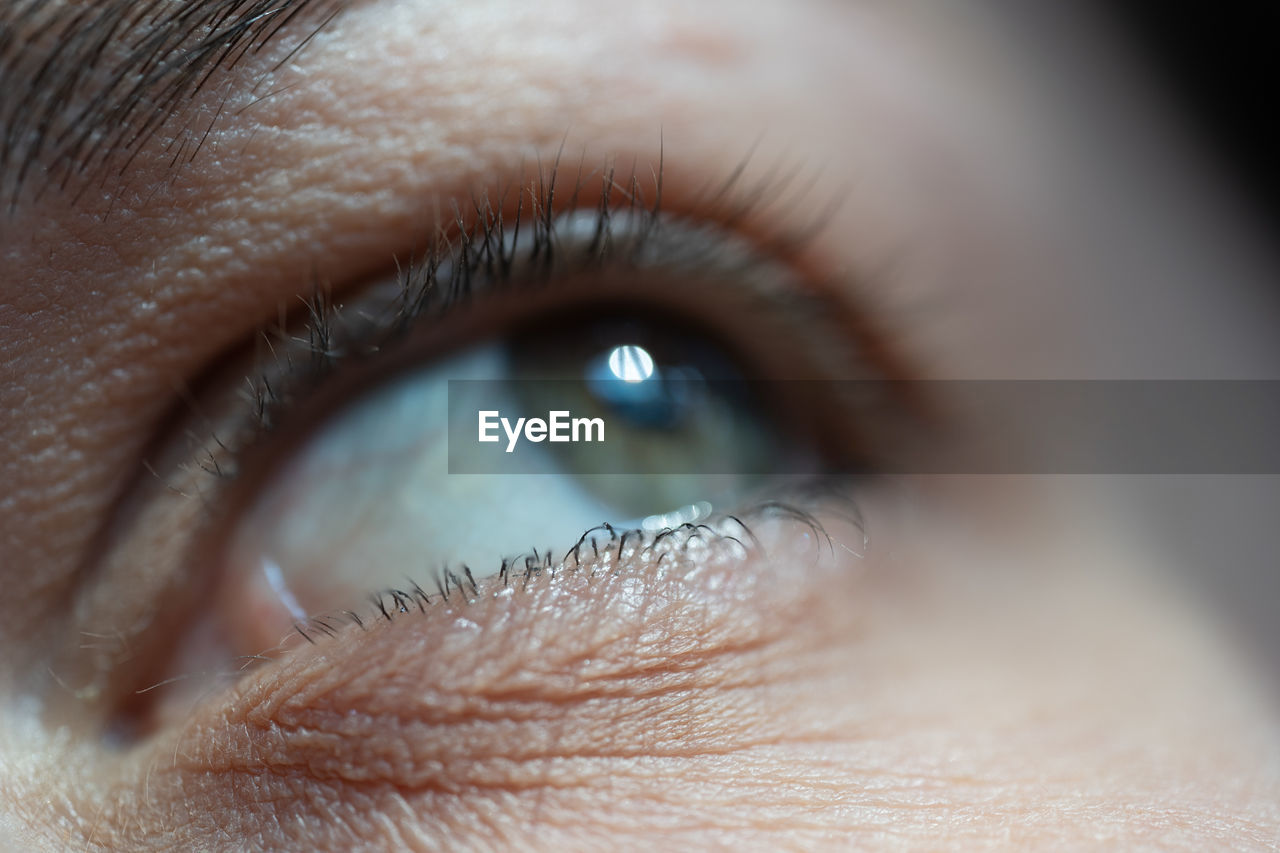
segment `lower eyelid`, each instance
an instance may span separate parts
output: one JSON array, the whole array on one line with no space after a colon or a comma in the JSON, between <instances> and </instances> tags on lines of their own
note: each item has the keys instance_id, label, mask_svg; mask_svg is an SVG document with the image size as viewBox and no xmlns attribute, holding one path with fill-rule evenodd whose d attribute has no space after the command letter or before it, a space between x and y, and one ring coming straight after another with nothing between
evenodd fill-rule
<instances>
[{"instance_id":1,"label":"lower eyelid","mask_svg":"<svg viewBox=\"0 0 1280 853\"><path fill-rule=\"evenodd\" d=\"M450 602L341 630L338 636L300 645L277 664L254 671L226 702L197 712L173 748L179 771L261 773L351 784L388 783L402 790L463 789L488 784L514 784L523 770L546 760L628 755L653 756L724 752L783 736L764 713L744 713L734 697L742 689L759 689L792 671L805 649L829 644L828 631L845 629L856 616L850 605L858 561L848 550L831 548L803 521L774 517L755 527L763 548L748 559L689 560L674 568L635 558L610 568L539 576L465 601L456 591ZM861 535L834 518L836 537ZM547 743L547 726L561 733Z\"/></svg>"},{"instance_id":2,"label":"lower eyelid","mask_svg":"<svg viewBox=\"0 0 1280 853\"><path fill-rule=\"evenodd\" d=\"M223 653L202 651L198 643L180 648L172 670L178 674L174 684L163 681L142 728L157 730L173 717L188 716L192 696L229 688L242 673L259 665L292 666L293 657L332 653L349 643L362 644L373 635L421 620L441 637L469 638L468 629L501 635L559 633L592 616L613 620L614 629L651 615L649 607L675 606L686 622L670 619L666 625L678 635L700 606L717 617L730 616L740 605L744 616L754 607L784 608L789 596L778 597L767 585L777 583L820 584L833 556L859 553L865 542L859 511L851 502L850 485L824 484L820 496L800 498L820 515L787 503L765 502L740 512L653 532L597 526L552 555L503 561L500 574L474 578L469 571L411 578L339 610L314 613L295 622L273 620L270 638L250 622L263 616L255 610L243 611L244 626L262 640L218 679L215 671L224 667ZM212 611L193 629L199 638L208 629L218 629L223 617ZM646 642L663 642L663 633L656 627ZM781 559L786 571L759 569Z\"/></svg>"}]
</instances>

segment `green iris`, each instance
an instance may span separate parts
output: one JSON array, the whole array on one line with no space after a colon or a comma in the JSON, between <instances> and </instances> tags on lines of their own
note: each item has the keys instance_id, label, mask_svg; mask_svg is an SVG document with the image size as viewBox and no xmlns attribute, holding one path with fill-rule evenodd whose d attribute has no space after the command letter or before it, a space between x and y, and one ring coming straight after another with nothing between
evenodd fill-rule
<instances>
[{"instance_id":1,"label":"green iris","mask_svg":"<svg viewBox=\"0 0 1280 853\"><path fill-rule=\"evenodd\" d=\"M507 372L522 415L543 416L549 411L568 410L576 417L599 418L605 423L605 441L549 443L542 446L555 456L559 468L627 519L640 519L707 502L718 507L738 499L778 466L779 441L751 385L730 355L703 336L651 322L621 317L574 324L561 330L538 329L513 336L506 346Z\"/></svg>"}]
</instances>

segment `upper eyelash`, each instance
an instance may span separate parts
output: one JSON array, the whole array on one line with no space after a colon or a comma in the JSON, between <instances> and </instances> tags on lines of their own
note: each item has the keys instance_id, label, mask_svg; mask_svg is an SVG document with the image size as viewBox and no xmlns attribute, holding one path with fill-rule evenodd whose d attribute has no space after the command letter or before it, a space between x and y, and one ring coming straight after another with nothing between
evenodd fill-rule
<instances>
[{"instance_id":1,"label":"upper eyelash","mask_svg":"<svg viewBox=\"0 0 1280 853\"><path fill-rule=\"evenodd\" d=\"M646 198L645 185L634 168L620 181L614 165L606 161L597 173L585 174L580 165L571 185L563 179L559 156L548 171L531 182L472 197L467 212L454 203L447 225L438 227L426 250L398 265L390 296L378 307L383 317L356 316L336 304L329 284L317 278L310 295L302 298L297 321L282 320L259 331L257 364L240 393L249 407L249 418L232 433L214 434L198 451L197 466L223 480L236 476L241 455L275 429L300 398L305 398L342 366L379 354L409 334L424 320L438 321L478 295L500 293L506 286L545 282L559 265L584 270L596 265L632 262L657 242L669 220L662 208L663 162L661 156L651 178L652 201ZM741 195L732 192L744 170L739 167L678 219L704 229L738 221L760 206L780 200L799 172L775 170ZM816 231L807 227L801 235L789 232L773 237L770 254L790 255L801 250ZM591 230L589 239L567 250L562 232L570 216L579 214L572 227ZM625 216L629 224L625 244L620 244L614 225ZM791 293L789 300L796 311L804 310L804 295ZM582 190L586 183L599 180L600 190L589 198ZM715 251L697 245L688 251Z\"/></svg>"},{"instance_id":2,"label":"upper eyelash","mask_svg":"<svg viewBox=\"0 0 1280 853\"><path fill-rule=\"evenodd\" d=\"M392 322L380 325L376 336L359 341L360 348L377 351L408 331L424 316L440 316L469 300L482 272L490 290L512 280L515 265L522 252L533 267L532 274L548 270L557 258L557 217L562 214L555 201L559 164L558 160L547 177L517 191L514 222L505 217L503 199L495 206L487 192L471 200L475 220L470 223L455 202L450 229L442 227L421 258L410 257L397 274L398 292ZM307 340L304 347L312 360L307 369L314 374L322 374L334 368L339 360L353 354L337 345L339 313L326 286L319 283L305 302ZM602 183L605 188L596 207L596 236L581 261L591 257L602 262L611 252L609 223L615 212L613 170L608 166ZM639 212L644 218L637 251L660 223L662 168L660 164L656 179L655 203L645 207L638 178L633 172L626 194L629 215ZM270 388L262 388L268 397L258 404L264 415L276 399ZM581 173L567 211L574 211L582 178ZM525 198L529 198L529 213L525 212Z\"/></svg>"}]
</instances>

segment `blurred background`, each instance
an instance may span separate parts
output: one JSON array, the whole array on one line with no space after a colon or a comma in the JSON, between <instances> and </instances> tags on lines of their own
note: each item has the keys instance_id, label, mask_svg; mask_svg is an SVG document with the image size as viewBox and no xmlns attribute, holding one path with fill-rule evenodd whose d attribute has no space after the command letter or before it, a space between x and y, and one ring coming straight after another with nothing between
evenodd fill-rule
<instances>
[{"instance_id":1,"label":"blurred background","mask_svg":"<svg viewBox=\"0 0 1280 853\"><path fill-rule=\"evenodd\" d=\"M1276 119L1280 97L1280 58L1269 4L1174 4L1135 0L1092 0L1100 16L1112 22L1129 55L1136 56L1158 90L1168 97L1195 139L1221 168L1222 176L1263 223L1269 244L1280 254L1280 123ZM1156 477L1138 485L1153 528L1180 563L1198 568L1194 582L1204 594L1218 599L1224 617L1244 639L1258 649L1280 692L1280 537L1280 477Z\"/></svg>"},{"instance_id":2,"label":"blurred background","mask_svg":"<svg viewBox=\"0 0 1280 853\"><path fill-rule=\"evenodd\" d=\"M1172 94L1186 117L1227 168L1228 176L1257 205L1275 234L1280 224L1280 124L1276 117L1280 96L1280 51L1276 48L1275 8L1266 3L1217 5L1156 3L1149 0L1093 0L1102 15L1109 16L1164 88Z\"/></svg>"}]
</instances>

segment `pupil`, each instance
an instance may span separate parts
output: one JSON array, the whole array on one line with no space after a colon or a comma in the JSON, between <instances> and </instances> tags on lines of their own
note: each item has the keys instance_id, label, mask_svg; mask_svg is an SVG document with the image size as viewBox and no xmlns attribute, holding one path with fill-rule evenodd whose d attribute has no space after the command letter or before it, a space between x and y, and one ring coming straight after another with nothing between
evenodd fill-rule
<instances>
[{"instance_id":1,"label":"pupil","mask_svg":"<svg viewBox=\"0 0 1280 853\"><path fill-rule=\"evenodd\" d=\"M586 363L584 371L584 380L590 393L603 409L635 427L651 429L669 429L677 427L685 420L694 401L696 385L701 376L697 369L684 366L657 368L653 357L645 347L634 344L622 344L614 347Z\"/></svg>"},{"instance_id":2,"label":"pupil","mask_svg":"<svg viewBox=\"0 0 1280 853\"><path fill-rule=\"evenodd\" d=\"M551 410L569 411L571 417L601 418L605 425L603 442L565 442L540 444L541 451L552 456L559 471L609 507L614 517L633 523L674 526L740 500L764 478L778 473L785 445L742 368L715 336L693 326L620 308L608 317L596 312L560 329L517 330L504 345L508 385L524 416L543 417Z\"/></svg>"}]
</instances>

